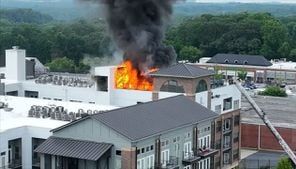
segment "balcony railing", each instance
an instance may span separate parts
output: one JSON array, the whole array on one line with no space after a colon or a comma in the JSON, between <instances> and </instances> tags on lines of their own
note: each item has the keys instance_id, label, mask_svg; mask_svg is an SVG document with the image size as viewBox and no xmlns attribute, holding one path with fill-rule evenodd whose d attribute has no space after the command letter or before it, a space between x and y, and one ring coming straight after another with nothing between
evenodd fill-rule
<instances>
[{"instance_id":1,"label":"balcony railing","mask_svg":"<svg viewBox=\"0 0 296 169\"><path fill-rule=\"evenodd\" d=\"M201 159L206 158L215 154L219 151L218 150L207 148L203 149L199 149L196 154L193 152L185 152L183 158L182 162L184 166L185 165L189 165L193 163L195 163Z\"/></svg>"},{"instance_id":2,"label":"balcony railing","mask_svg":"<svg viewBox=\"0 0 296 169\"><path fill-rule=\"evenodd\" d=\"M170 156L169 160L165 161L162 161L161 169L175 169L179 168L178 162L179 160L179 158L174 156Z\"/></svg>"},{"instance_id":3,"label":"balcony railing","mask_svg":"<svg viewBox=\"0 0 296 169\"><path fill-rule=\"evenodd\" d=\"M21 159L12 159L9 164L9 168L14 169L12 168L17 168L22 166L22 162Z\"/></svg>"}]
</instances>

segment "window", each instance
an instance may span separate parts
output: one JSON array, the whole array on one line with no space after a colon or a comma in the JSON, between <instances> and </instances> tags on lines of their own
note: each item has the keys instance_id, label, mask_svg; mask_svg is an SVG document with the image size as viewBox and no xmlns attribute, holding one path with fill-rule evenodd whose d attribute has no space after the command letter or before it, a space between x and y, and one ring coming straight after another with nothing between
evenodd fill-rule
<instances>
[{"instance_id":1,"label":"window","mask_svg":"<svg viewBox=\"0 0 296 169\"><path fill-rule=\"evenodd\" d=\"M51 100L51 98L45 97L42 98L45 100Z\"/></svg>"},{"instance_id":2,"label":"window","mask_svg":"<svg viewBox=\"0 0 296 169\"><path fill-rule=\"evenodd\" d=\"M200 80L196 88L196 93L203 92L203 91L207 91L208 89L207 84L205 80Z\"/></svg>"},{"instance_id":3,"label":"window","mask_svg":"<svg viewBox=\"0 0 296 169\"><path fill-rule=\"evenodd\" d=\"M102 76L98 76L97 79L97 90L100 91L108 91L108 77Z\"/></svg>"},{"instance_id":4,"label":"window","mask_svg":"<svg viewBox=\"0 0 296 169\"><path fill-rule=\"evenodd\" d=\"M184 89L185 88L176 81L174 80L170 80L168 81L167 81L161 86L160 91L168 92L181 93L185 93Z\"/></svg>"},{"instance_id":5,"label":"window","mask_svg":"<svg viewBox=\"0 0 296 169\"><path fill-rule=\"evenodd\" d=\"M184 169L191 169L191 165L188 165L183 168Z\"/></svg>"},{"instance_id":6,"label":"window","mask_svg":"<svg viewBox=\"0 0 296 169\"><path fill-rule=\"evenodd\" d=\"M154 146L152 144L150 147L150 150L153 150L154 148Z\"/></svg>"},{"instance_id":7,"label":"window","mask_svg":"<svg viewBox=\"0 0 296 169\"><path fill-rule=\"evenodd\" d=\"M245 59L244 64L247 65L248 63L247 59L246 61Z\"/></svg>"},{"instance_id":8,"label":"window","mask_svg":"<svg viewBox=\"0 0 296 169\"><path fill-rule=\"evenodd\" d=\"M199 138L199 148L204 149L210 148L210 145L211 139L210 135L209 135Z\"/></svg>"},{"instance_id":9,"label":"window","mask_svg":"<svg viewBox=\"0 0 296 169\"><path fill-rule=\"evenodd\" d=\"M215 112L218 114L222 113L221 112L221 108L222 110L221 105L216 105L215 108Z\"/></svg>"},{"instance_id":10,"label":"window","mask_svg":"<svg viewBox=\"0 0 296 169\"><path fill-rule=\"evenodd\" d=\"M25 89L25 97L34 98L38 98L39 92L35 91L26 91Z\"/></svg>"},{"instance_id":11,"label":"window","mask_svg":"<svg viewBox=\"0 0 296 169\"><path fill-rule=\"evenodd\" d=\"M145 148L142 148L141 151L141 153L145 153Z\"/></svg>"},{"instance_id":12,"label":"window","mask_svg":"<svg viewBox=\"0 0 296 169\"><path fill-rule=\"evenodd\" d=\"M161 152L161 161L163 167L164 165L164 168L169 161L169 150L168 149Z\"/></svg>"},{"instance_id":13,"label":"window","mask_svg":"<svg viewBox=\"0 0 296 169\"><path fill-rule=\"evenodd\" d=\"M231 143L230 136L224 136L224 148L229 148Z\"/></svg>"},{"instance_id":14,"label":"window","mask_svg":"<svg viewBox=\"0 0 296 169\"><path fill-rule=\"evenodd\" d=\"M198 162L199 169L210 169L210 158L205 159L201 160Z\"/></svg>"},{"instance_id":15,"label":"window","mask_svg":"<svg viewBox=\"0 0 296 169\"><path fill-rule=\"evenodd\" d=\"M62 101L62 99L54 98L55 101Z\"/></svg>"},{"instance_id":16,"label":"window","mask_svg":"<svg viewBox=\"0 0 296 169\"><path fill-rule=\"evenodd\" d=\"M234 100L234 109L236 109L234 110L239 109L239 101L241 100Z\"/></svg>"},{"instance_id":17,"label":"window","mask_svg":"<svg viewBox=\"0 0 296 169\"><path fill-rule=\"evenodd\" d=\"M146 152L149 152L150 151L150 147L148 147L150 146L146 147Z\"/></svg>"},{"instance_id":18,"label":"window","mask_svg":"<svg viewBox=\"0 0 296 169\"><path fill-rule=\"evenodd\" d=\"M235 116L234 121L234 125L239 125L240 123L240 115L236 115L238 116Z\"/></svg>"},{"instance_id":19,"label":"window","mask_svg":"<svg viewBox=\"0 0 296 169\"><path fill-rule=\"evenodd\" d=\"M137 149L137 155L140 154L140 149Z\"/></svg>"},{"instance_id":20,"label":"window","mask_svg":"<svg viewBox=\"0 0 296 169\"><path fill-rule=\"evenodd\" d=\"M235 62L237 65L238 61L239 60L234 60L234 64Z\"/></svg>"},{"instance_id":21,"label":"window","mask_svg":"<svg viewBox=\"0 0 296 169\"><path fill-rule=\"evenodd\" d=\"M223 130L224 131L229 131L231 128L231 119L226 119L225 121L224 119Z\"/></svg>"},{"instance_id":22,"label":"window","mask_svg":"<svg viewBox=\"0 0 296 169\"><path fill-rule=\"evenodd\" d=\"M145 158L145 162L146 160L145 165L145 169L152 169L154 166L154 155L151 155Z\"/></svg>"},{"instance_id":23,"label":"window","mask_svg":"<svg viewBox=\"0 0 296 169\"><path fill-rule=\"evenodd\" d=\"M221 131L221 127L222 129L221 125L222 125L221 121L218 121L216 124L216 128L217 132Z\"/></svg>"},{"instance_id":24,"label":"window","mask_svg":"<svg viewBox=\"0 0 296 169\"><path fill-rule=\"evenodd\" d=\"M230 158L230 157L229 153L224 153L223 156L223 163L225 164L229 164Z\"/></svg>"},{"instance_id":25,"label":"window","mask_svg":"<svg viewBox=\"0 0 296 169\"><path fill-rule=\"evenodd\" d=\"M179 143L175 143L174 145L175 157L179 157L179 153L180 147Z\"/></svg>"},{"instance_id":26,"label":"window","mask_svg":"<svg viewBox=\"0 0 296 169\"><path fill-rule=\"evenodd\" d=\"M116 150L116 155L121 156L122 151L120 150Z\"/></svg>"},{"instance_id":27,"label":"window","mask_svg":"<svg viewBox=\"0 0 296 169\"><path fill-rule=\"evenodd\" d=\"M232 98L226 98L228 99L224 99L223 102L223 111L224 111L232 109Z\"/></svg>"},{"instance_id":28,"label":"window","mask_svg":"<svg viewBox=\"0 0 296 169\"><path fill-rule=\"evenodd\" d=\"M144 164L145 166L145 160L143 157L142 159L138 159L137 162L137 169L145 169Z\"/></svg>"},{"instance_id":29,"label":"window","mask_svg":"<svg viewBox=\"0 0 296 169\"><path fill-rule=\"evenodd\" d=\"M189 158L192 152L192 147L191 142L188 142L184 143L184 150L183 148L184 154L184 158Z\"/></svg>"},{"instance_id":30,"label":"window","mask_svg":"<svg viewBox=\"0 0 296 169\"><path fill-rule=\"evenodd\" d=\"M227 59L225 59L224 63L229 63L229 60Z\"/></svg>"}]
</instances>

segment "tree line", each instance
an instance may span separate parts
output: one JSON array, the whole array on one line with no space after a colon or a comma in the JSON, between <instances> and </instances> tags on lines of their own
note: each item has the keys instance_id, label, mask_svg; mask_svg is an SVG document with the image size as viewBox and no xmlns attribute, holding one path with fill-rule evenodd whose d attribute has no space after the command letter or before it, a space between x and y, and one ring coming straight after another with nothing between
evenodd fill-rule
<instances>
[{"instance_id":1,"label":"tree line","mask_svg":"<svg viewBox=\"0 0 296 169\"><path fill-rule=\"evenodd\" d=\"M212 56L218 53L252 54L253 55L263 55L268 59L289 58L287 60L296 61L296 17L292 17L276 18L268 13L239 13L241 14L221 15L210 15L210 14L194 17L184 19L179 25L171 27L168 31L166 37L166 43L174 46L176 51L179 55L179 59L186 59L194 62L203 56Z\"/></svg>"},{"instance_id":2,"label":"tree line","mask_svg":"<svg viewBox=\"0 0 296 169\"><path fill-rule=\"evenodd\" d=\"M174 47L178 56L178 60L189 60L193 62L204 56L212 56L218 53L229 53L244 54L263 55L268 59L287 58L292 61L296 61L296 17L285 17L277 18L268 13L241 13L237 14L217 15L208 14L194 17L185 17L180 22L170 25L166 32L165 43ZM27 50L27 56L36 56L44 64L49 63L58 58L62 58L66 57L72 61L76 67L81 67L82 60L85 56L92 57L106 57L111 56L114 49L113 44L109 35L106 24L103 20L98 19L86 20L79 20L68 23L53 21L42 23L35 21L31 22L27 22L23 19L9 19L1 17L0 22L0 66L3 61L5 50L17 45Z\"/></svg>"}]
</instances>

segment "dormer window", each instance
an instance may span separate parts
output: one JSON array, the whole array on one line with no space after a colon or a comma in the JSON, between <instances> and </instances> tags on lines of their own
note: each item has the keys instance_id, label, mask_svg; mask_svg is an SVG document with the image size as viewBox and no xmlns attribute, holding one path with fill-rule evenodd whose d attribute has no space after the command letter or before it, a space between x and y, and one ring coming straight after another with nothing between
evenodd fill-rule
<instances>
[{"instance_id":1,"label":"dormer window","mask_svg":"<svg viewBox=\"0 0 296 169\"><path fill-rule=\"evenodd\" d=\"M246 61L245 59L244 64L247 65L248 63L247 59Z\"/></svg>"},{"instance_id":2,"label":"dormer window","mask_svg":"<svg viewBox=\"0 0 296 169\"><path fill-rule=\"evenodd\" d=\"M228 63L229 63L229 60L227 59L223 62Z\"/></svg>"},{"instance_id":3,"label":"dormer window","mask_svg":"<svg viewBox=\"0 0 296 169\"><path fill-rule=\"evenodd\" d=\"M238 60L235 60L234 63L237 64L238 62Z\"/></svg>"}]
</instances>

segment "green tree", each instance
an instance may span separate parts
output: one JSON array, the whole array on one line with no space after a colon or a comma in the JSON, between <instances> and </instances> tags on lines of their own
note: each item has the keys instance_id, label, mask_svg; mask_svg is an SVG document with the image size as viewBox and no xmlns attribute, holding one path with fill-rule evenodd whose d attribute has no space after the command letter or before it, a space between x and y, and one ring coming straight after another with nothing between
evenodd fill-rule
<instances>
[{"instance_id":1,"label":"green tree","mask_svg":"<svg viewBox=\"0 0 296 169\"><path fill-rule=\"evenodd\" d=\"M296 61L296 49L292 49L289 55L289 60L294 61Z\"/></svg>"},{"instance_id":2,"label":"green tree","mask_svg":"<svg viewBox=\"0 0 296 169\"><path fill-rule=\"evenodd\" d=\"M268 86L264 91L260 92L259 91L259 95L273 96L278 97L287 97L287 95L286 91L277 86Z\"/></svg>"},{"instance_id":3,"label":"green tree","mask_svg":"<svg viewBox=\"0 0 296 169\"><path fill-rule=\"evenodd\" d=\"M192 46L186 46L182 48L179 54L180 58L180 59L185 60L189 60L191 62L195 62L199 60L202 56L202 52L197 48Z\"/></svg>"},{"instance_id":4,"label":"green tree","mask_svg":"<svg viewBox=\"0 0 296 169\"><path fill-rule=\"evenodd\" d=\"M279 47L278 52L282 58L288 58L290 54L291 50L290 44L288 42L284 42L280 48Z\"/></svg>"},{"instance_id":5,"label":"green tree","mask_svg":"<svg viewBox=\"0 0 296 169\"><path fill-rule=\"evenodd\" d=\"M62 58L57 58L51 61L50 63L46 64L46 66L48 66L50 70L50 71L55 72L65 72L74 73L75 71L75 65L73 60L66 58L68 57L64 57Z\"/></svg>"},{"instance_id":6,"label":"green tree","mask_svg":"<svg viewBox=\"0 0 296 169\"><path fill-rule=\"evenodd\" d=\"M289 158L288 157L284 157L286 158L283 158L279 161L277 165L277 169L293 169L292 163L291 162Z\"/></svg>"},{"instance_id":7,"label":"green tree","mask_svg":"<svg viewBox=\"0 0 296 169\"><path fill-rule=\"evenodd\" d=\"M247 76L247 72L245 70L242 70L238 71L238 78L241 80L245 80Z\"/></svg>"}]
</instances>

